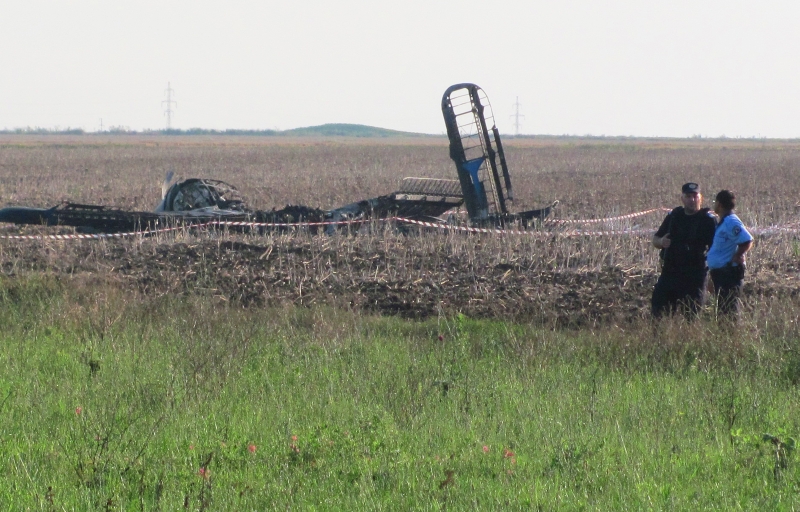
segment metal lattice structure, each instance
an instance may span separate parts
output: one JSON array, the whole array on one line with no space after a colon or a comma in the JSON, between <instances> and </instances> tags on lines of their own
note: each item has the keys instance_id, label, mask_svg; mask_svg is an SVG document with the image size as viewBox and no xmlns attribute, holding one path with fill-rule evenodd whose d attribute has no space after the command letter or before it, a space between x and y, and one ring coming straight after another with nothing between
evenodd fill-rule
<instances>
[{"instance_id":1,"label":"metal lattice structure","mask_svg":"<svg viewBox=\"0 0 800 512\"><path fill-rule=\"evenodd\" d=\"M508 214L508 202L513 200L512 188L499 134L488 98L483 90L475 84L463 83L451 86L445 92L442 99L442 110L450 143L450 156L455 163L465 202L470 218L474 222L485 222L494 217L501 217Z\"/></svg>"}]
</instances>

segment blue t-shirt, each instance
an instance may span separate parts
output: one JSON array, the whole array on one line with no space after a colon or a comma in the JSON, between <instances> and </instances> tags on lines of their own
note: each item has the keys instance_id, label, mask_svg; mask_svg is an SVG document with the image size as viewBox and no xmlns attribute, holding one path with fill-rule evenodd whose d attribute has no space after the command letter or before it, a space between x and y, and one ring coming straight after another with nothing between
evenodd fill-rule
<instances>
[{"instance_id":1,"label":"blue t-shirt","mask_svg":"<svg viewBox=\"0 0 800 512\"><path fill-rule=\"evenodd\" d=\"M751 235L746 229L740 219L734 214L730 214L723 219L717 227L715 233L713 242L707 254L707 264L710 269L722 268L730 262L736 252L738 245L754 240Z\"/></svg>"}]
</instances>

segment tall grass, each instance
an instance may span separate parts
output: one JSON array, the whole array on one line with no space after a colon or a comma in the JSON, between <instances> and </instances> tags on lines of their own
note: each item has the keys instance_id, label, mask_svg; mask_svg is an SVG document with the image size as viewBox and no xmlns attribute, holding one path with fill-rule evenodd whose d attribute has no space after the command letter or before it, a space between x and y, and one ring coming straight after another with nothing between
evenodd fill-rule
<instances>
[{"instance_id":1,"label":"tall grass","mask_svg":"<svg viewBox=\"0 0 800 512\"><path fill-rule=\"evenodd\" d=\"M7 509L271 509L275 508L378 509L670 508L674 509L789 508L796 505L800 472L791 440L798 434L798 340L796 328L757 326L734 335L711 322L674 320L653 328L649 324L568 331L455 316L412 322L325 308L240 309L197 297L136 300L111 288L75 288L46 277L3 281L0 285L0 359L1 504Z\"/></svg>"}]
</instances>

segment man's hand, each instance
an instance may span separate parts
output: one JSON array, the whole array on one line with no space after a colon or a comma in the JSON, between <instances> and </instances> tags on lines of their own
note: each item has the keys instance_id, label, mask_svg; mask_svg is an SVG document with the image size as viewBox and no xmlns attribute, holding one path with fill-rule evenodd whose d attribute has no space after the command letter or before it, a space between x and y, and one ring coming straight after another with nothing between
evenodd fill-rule
<instances>
[{"instance_id":1,"label":"man's hand","mask_svg":"<svg viewBox=\"0 0 800 512\"><path fill-rule=\"evenodd\" d=\"M671 244L670 234L669 233L665 235L660 239L660 246L665 249L669 247Z\"/></svg>"}]
</instances>

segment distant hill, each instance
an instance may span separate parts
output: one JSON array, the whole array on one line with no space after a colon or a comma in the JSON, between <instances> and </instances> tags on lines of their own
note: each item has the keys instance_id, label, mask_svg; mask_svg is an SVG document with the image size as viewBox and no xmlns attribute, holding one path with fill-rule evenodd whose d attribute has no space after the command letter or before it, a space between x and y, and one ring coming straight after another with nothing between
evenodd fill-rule
<instances>
[{"instance_id":1,"label":"distant hill","mask_svg":"<svg viewBox=\"0 0 800 512\"><path fill-rule=\"evenodd\" d=\"M220 130L199 128L138 131L123 127L115 127L101 133L111 135L134 135L138 134L157 135L218 135L263 136L319 137L391 138L406 137L440 137L441 135L426 134L400 131L357 124L335 123L284 130L266 129L262 130L242 129L230 129ZM34 128L29 127L10 130L0 130L0 134L73 135L93 134L96 132L86 132L82 129L60 129Z\"/></svg>"},{"instance_id":2,"label":"distant hill","mask_svg":"<svg viewBox=\"0 0 800 512\"><path fill-rule=\"evenodd\" d=\"M393 130L375 127L357 124L353 124L336 123L334 124L325 124L317 126L299 128L280 131L276 134L287 136L333 136L356 137L381 137L385 138L390 137L433 137L434 135Z\"/></svg>"}]
</instances>

